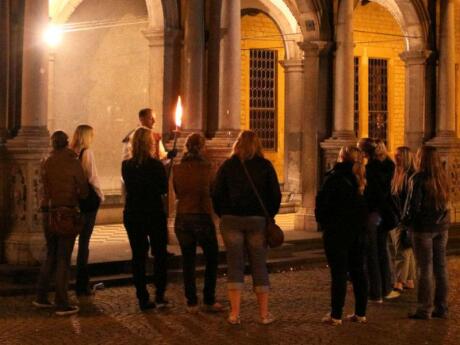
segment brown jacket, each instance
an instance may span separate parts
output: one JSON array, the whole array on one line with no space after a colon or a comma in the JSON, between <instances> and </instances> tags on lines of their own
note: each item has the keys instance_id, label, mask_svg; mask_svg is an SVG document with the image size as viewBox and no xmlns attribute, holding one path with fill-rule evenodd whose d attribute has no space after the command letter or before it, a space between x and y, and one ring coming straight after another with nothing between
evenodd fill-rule
<instances>
[{"instance_id":1,"label":"brown jacket","mask_svg":"<svg viewBox=\"0 0 460 345\"><path fill-rule=\"evenodd\" d=\"M73 207L78 205L79 199L86 198L88 194L88 182L85 176L80 162L74 151L66 148L59 150L55 150L51 152L49 157L45 160L42 166L43 196L42 203L42 207L51 207L64 206Z\"/></svg>"},{"instance_id":2,"label":"brown jacket","mask_svg":"<svg viewBox=\"0 0 460 345\"><path fill-rule=\"evenodd\" d=\"M211 214L212 210L210 192L213 174L211 165L208 161L192 160L184 161L173 167L173 183L177 201L176 213L180 214Z\"/></svg>"}]
</instances>

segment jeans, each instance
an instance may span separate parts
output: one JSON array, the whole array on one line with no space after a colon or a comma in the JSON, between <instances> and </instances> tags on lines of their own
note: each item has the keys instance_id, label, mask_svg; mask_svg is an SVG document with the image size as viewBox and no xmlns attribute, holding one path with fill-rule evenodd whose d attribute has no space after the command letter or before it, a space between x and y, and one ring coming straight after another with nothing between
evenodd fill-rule
<instances>
[{"instance_id":1,"label":"jeans","mask_svg":"<svg viewBox=\"0 0 460 345\"><path fill-rule=\"evenodd\" d=\"M379 228L382 221L381 217L376 211L369 214L367 229L367 248L366 252L367 260L367 272L369 280L369 298L373 300L377 300L389 294L392 290L392 273L390 261L390 256L388 242L388 233Z\"/></svg>"},{"instance_id":2,"label":"jeans","mask_svg":"<svg viewBox=\"0 0 460 345\"><path fill-rule=\"evenodd\" d=\"M153 280L156 290L156 298L161 300L164 296L167 283L167 223L165 214L155 215L130 215L124 214L124 225L127 231L128 236L132 252L132 263L133 279L136 290L136 294L141 304L146 303L149 299L149 294L146 287L147 280L146 277L146 263L149 247L154 258L154 271Z\"/></svg>"},{"instance_id":3,"label":"jeans","mask_svg":"<svg viewBox=\"0 0 460 345\"><path fill-rule=\"evenodd\" d=\"M331 274L331 316L335 319L341 319L346 296L348 275L349 272L352 283L355 300L355 314L358 316L365 316L366 312L368 296L368 280L365 269L365 238L364 234L359 234L352 236L350 232L346 232L345 236L341 233L333 233L326 230L323 236L324 246Z\"/></svg>"},{"instance_id":4,"label":"jeans","mask_svg":"<svg viewBox=\"0 0 460 345\"><path fill-rule=\"evenodd\" d=\"M390 238L393 244L395 253L394 258L394 281L399 283L406 284L408 280L414 281L416 278L416 271L414 254L412 248L404 248L401 242L401 235L402 231L400 227L390 231Z\"/></svg>"},{"instance_id":5,"label":"jeans","mask_svg":"<svg viewBox=\"0 0 460 345\"><path fill-rule=\"evenodd\" d=\"M415 232L411 231L411 236L417 267L419 270L417 298L417 313L430 317L433 310L441 314L447 314L448 310L447 298L448 294L448 278L446 254L446 248L448 240L448 231L438 232ZM433 290L433 275L435 286Z\"/></svg>"},{"instance_id":6,"label":"jeans","mask_svg":"<svg viewBox=\"0 0 460 345\"><path fill-rule=\"evenodd\" d=\"M83 213L84 225L82 231L79 236L78 247L77 263L76 274L76 282L75 289L77 293L82 292L86 292L89 288L88 257L89 259L89 244L95 223L97 211L89 213Z\"/></svg>"},{"instance_id":7,"label":"jeans","mask_svg":"<svg viewBox=\"0 0 460 345\"><path fill-rule=\"evenodd\" d=\"M55 304L58 309L65 308L69 306L67 290L68 288L70 269L71 257L75 241L75 237L62 237L45 232L47 251L46 259L43 262L41 266L37 287L37 302L44 302L48 300L48 294L51 276L55 272L55 292Z\"/></svg>"},{"instance_id":8,"label":"jeans","mask_svg":"<svg viewBox=\"0 0 460 345\"><path fill-rule=\"evenodd\" d=\"M195 276L196 262L196 248L198 244L202 249L206 263L204 289L203 288L204 304L211 305L215 304L215 292L217 275L218 259L218 246L215 228L213 221L210 215L206 214L177 214L175 222L175 232L180 245L183 258L182 262L183 268L183 275L185 295L189 306L193 306L198 304Z\"/></svg>"},{"instance_id":9,"label":"jeans","mask_svg":"<svg viewBox=\"0 0 460 345\"><path fill-rule=\"evenodd\" d=\"M241 216L223 215L221 221L220 227L226 249L228 272L228 290L241 290L244 284L245 252L248 255L255 292L268 292L269 288L269 282L267 264L266 221L264 217L256 216Z\"/></svg>"}]
</instances>

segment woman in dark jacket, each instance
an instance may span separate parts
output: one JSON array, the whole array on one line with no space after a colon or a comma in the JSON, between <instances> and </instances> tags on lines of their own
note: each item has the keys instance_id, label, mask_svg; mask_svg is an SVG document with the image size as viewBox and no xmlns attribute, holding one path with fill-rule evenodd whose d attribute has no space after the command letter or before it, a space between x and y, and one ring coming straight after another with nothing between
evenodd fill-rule
<instances>
[{"instance_id":1,"label":"woman in dark jacket","mask_svg":"<svg viewBox=\"0 0 460 345\"><path fill-rule=\"evenodd\" d=\"M280 188L276 173L271 163L263 156L261 144L256 134L251 131L242 131L233 147L232 156L223 163L217 174L212 197L215 211L221 219L220 227L227 252L228 278L228 291L231 307L228 323L235 324L240 324L240 312L241 292L244 282L244 265L245 251L249 255L254 288L258 300L261 324L268 324L274 321L268 310L268 299L269 283L267 267L266 220L263 210L252 188L244 169L245 165L271 217L275 216L279 209L281 200Z\"/></svg>"},{"instance_id":2,"label":"woman in dark jacket","mask_svg":"<svg viewBox=\"0 0 460 345\"><path fill-rule=\"evenodd\" d=\"M194 313L198 311L198 302L195 278L195 262L197 245L201 246L206 261L205 280L203 292L203 310L210 312L219 312L224 310L223 306L215 301L215 292L218 263L218 246L214 224L211 214L212 210L210 193L212 177L212 167L209 161L205 159L202 153L205 146L205 139L201 134L193 133L187 137L185 146L186 150L179 164L175 165L173 169L173 182L177 202L176 207L175 232L180 245L183 258L183 279L188 312Z\"/></svg>"},{"instance_id":3,"label":"woman in dark jacket","mask_svg":"<svg viewBox=\"0 0 460 345\"><path fill-rule=\"evenodd\" d=\"M397 225L395 221L392 225L391 219L393 215L391 195L391 182L394 171L394 164L383 151L382 147L377 151L377 144L374 140L367 138L363 138L358 142L358 146L362 151L367 159L366 170L366 176L367 184L364 194L366 198L369 210L367 230L367 271L369 282L369 301L379 303L383 303L383 297L388 298L394 298L400 295L393 291L392 274L388 241L388 231L392 229Z\"/></svg>"},{"instance_id":4,"label":"woman in dark jacket","mask_svg":"<svg viewBox=\"0 0 460 345\"><path fill-rule=\"evenodd\" d=\"M448 314L447 296L448 292L448 278L447 273L446 250L449 223L448 196L449 186L446 172L442 166L437 150L431 146L422 146L417 153L415 163L415 174L410 178L408 196L406 202L402 222L409 227L410 234L412 241L417 267L419 271L417 301L417 311L413 314L408 317L414 319L446 318ZM433 274L434 276L435 287L433 290Z\"/></svg>"},{"instance_id":5,"label":"woman in dark jacket","mask_svg":"<svg viewBox=\"0 0 460 345\"><path fill-rule=\"evenodd\" d=\"M167 192L167 181L164 166L159 160L152 158L153 141L150 129L140 127L134 133L132 145L132 158L122 162L122 175L126 189L126 200L124 210L124 225L127 231L132 252L133 279L140 308L144 310L166 306L168 302L164 298L167 281L167 228L166 217L161 196ZM149 294L146 287L146 261L149 244L154 258L154 282L156 289L156 296L155 303L149 300Z\"/></svg>"},{"instance_id":6,"label":"woman in dark jacket","mask_svg":"<svg viewBox=\"0 0 460 345\"><path fill-rule=\"evenodd\" d=\"M331 171L327 173L322 188L318 194L315 212L318 220L324 232L323 236L324 246L332 278L331 289L331 311L321 321L334 325L341 325L342 313L345 301L347 285L347 274L350 273L355 297L355 314L347 316L350 321L366 323L367 292L368 286L364 267L365 255L365 231L367 220L367 208L366 201L363 195L365 184L365 169L360 158L361 154L356 147L343 147L340 152L338 162Z\"/></svg>"}]
</instances>

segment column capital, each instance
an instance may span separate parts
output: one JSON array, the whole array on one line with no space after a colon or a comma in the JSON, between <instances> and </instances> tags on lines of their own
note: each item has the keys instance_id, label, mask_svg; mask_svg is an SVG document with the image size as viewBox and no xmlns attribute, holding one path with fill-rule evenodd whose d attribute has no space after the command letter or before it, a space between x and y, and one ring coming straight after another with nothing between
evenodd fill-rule
<instances>
[{"instance_id":1,"label":"column capital","mask_svg":"<svg viewBox=\"0 0 460 345\"><path fill-rule=\"evenodd\" d=\"M304 51L304 56L307 57L316 57L322 54L329 53L334 45L334 43L330 41L304 41L298 43L299 48Z\"/></svg>"},{"instance_id":2,"label":"column capital","mask_svg":"<svg viewBox=\"0 0 460 345\"><path fill-rule=\"evenodd\" d=\"M167 29L152 27L151 27L141 31L145 37L149 42L149 47L156 47L168 45L173 45L177 39L179 39L183 34L182 30L174 28L165 28Z\"/></svg>"},{"instance_id":3,"label":"column capital","mask_svg":"<svg viewBox=\"0 0 460 345\"><path fill-rule=\"evenodd\" d=\"M404 61L407 66L414 65L424 65L433 52L430 50L415 50L413 51L404 51L404 52L400 54L400 58Z\"/></svg>"},{"instance_id":4,"label":"column capital","mask_svg":"<svg viewBox=\"0 0 460 345\"><path fill-rule=\"evenodd\" d=\"M285 73L294 72L303 72L304 64L304 59L299 59L295 58L293 59L281 60L279 61L280 65L284 67L285 69Z\"/></svg>"}]
</instances>

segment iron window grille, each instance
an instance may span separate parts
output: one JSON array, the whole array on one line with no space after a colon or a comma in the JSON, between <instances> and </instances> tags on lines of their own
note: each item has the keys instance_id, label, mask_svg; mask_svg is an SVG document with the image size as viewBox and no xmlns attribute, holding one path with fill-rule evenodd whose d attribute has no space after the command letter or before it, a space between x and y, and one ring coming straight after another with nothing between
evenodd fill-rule
<instances>
[{"instance_id":1,"label":"iron window grille","mask_svg":"<svg viewBox=\"0 0 460 345\"><path fill-rule=\"evenodd\" d=\"M368 83L369 91L368 96L369 118L369 135L371 138L382 139L386 144L387 140L387 131L388 109L388 61L384 59L369 59L369 72Z\"/></svg>"},{"instance_id":2,"label":"iron window grille","mask_svg":"<svg viewBox=\"0 0 460 345\"><path fill-rule=\"evenodd\" d=\"M359 61L360 63L359 57L354 57L354 130L356 137L359 137L359 123L360 119L359 104L360 98L359 91L360 93L359 76Z\"/></svg>"},{"instance_id":3,"label":"iron window grille","mask_svg":"<svg viewBox=\"0 0 460 345\"><path fill-rule=\"evenodd\" d=\"M275 151L277 148L277 67L278 59L276 50L260 49L250 49L250 129L254 131L259 137L264 148Z\"/></svg>"}]
</instances>

